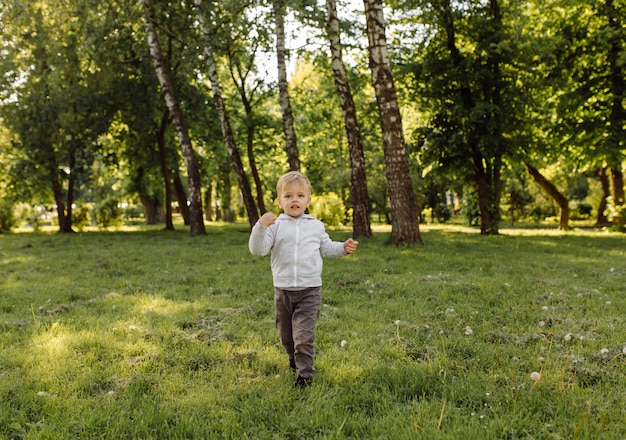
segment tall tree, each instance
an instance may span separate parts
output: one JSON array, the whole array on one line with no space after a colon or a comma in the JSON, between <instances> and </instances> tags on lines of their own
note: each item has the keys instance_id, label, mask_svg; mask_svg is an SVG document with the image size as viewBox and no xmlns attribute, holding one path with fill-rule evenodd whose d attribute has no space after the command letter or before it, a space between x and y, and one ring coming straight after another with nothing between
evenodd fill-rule
<instances>
[{"instance_id":1,"label":"tall tree","mask_svg":"<svg viewBox=\"0 0 626 440\"><path fill-rule=\"evenodd\" d=\"M144 7L143 18L150 52L156 74L159 81L164 99L171 116L187 168L190 198L190 234L194 236L206 234L203 216L200 174L197 160L189 134L188 128L179 102L176 95L170 71L164 59L155 26L155 18L148 0L138 0Z\"/></svg>"},{"instance_id":2,"label":"tall tree","mask_svg":"<svg viewBox=\"0 0 626 440\"><path fill-rule=\"evenodd\" d=\"M411 181L401 116L389 59L386 36L382 0L364 0L372 80L376 95L378 106L383 137L383 144L386 166L386 170L391 208L391 216L392 228L390 241L394 244L422 243L419 227L418 216L418 208Z\"/></svg>"},{"instance_id":3,"label":"tall tree","mask_svg":"<svg viewBox=\"0 0 626 440\"><path fill-rule=\"evenodd\" d=\"M89 9L84 1L76 0L68 8L54 8L44 3L15 3L4 5L2 32L5 71L1 87L10 90L9 99L3 102L4 121L9 124L17 135L17 141L14 146L21 149L22 170L28 174L22 177L31 182L45 183L51 191L52 199L57 211L60 232L72 232L72 209L75 196L81 184L85 184L96 147L96 140L107 128L114 112L113 99L108 93L109 79L105 70L95 69L94 53L99 51L92 34L103 32L101 16ZM32 194L33 198L41 198L47 203L51 198ZM30 188L40 187L35 183Z\"/></svg>"},{"instance_id":4,"label":"tall tree","mask_svg":"<svg viewBox=\"0 0 626 440\"><path fill-rule=\"evenodd\" d=\"M505 158L513 151L515 130L523 119L521 112L524 106L516 87L517 64L514 60L516 41L504 24L499 2L495 0L483 2L456 2L448 0L416 1L427 13L425 38L420 47L424 54L423 59L412 62L414 81L421 107L428 111L430 122L422 130L420 139L422 156L473 183L480 212L481 235L497 234L500 217L500 201L502 189L502 169Z\"/></svg>"},{"instance_id":5,"label":"tall tree","mask_svg":"<svg viewBox=\"0 0 626 440\"><path fill-rule=\"evenodd\" d=\"M626 106L624 98L626 91L626 66L623 62L625 47L626 31L624 24L626 17L625 8L616 6L614 0L601 0L589 2L571 2L563 0L553 0L535 21L549 30L550 39L542 37L540 25L530 37L543 42L542 46L552 48L541 59L541 66L545 71L545 86L552 89L551 102L555 102L555 109L545 130L549 133L558 157L565 151L572 151L577 160L585 164L590 172L603 171L599 174L603 190L598 208L598 222L603 223L603 212L606 206L605 178L611 183L613 208L624 204L623 166L626 155ZM624 216L615 216L616 222L626 222Z\"/></svg>"},{"instance_id":6,"label":"tall tree","mask_svg":"<svg viewBox=\"0 0 626 440\"><path fill-rule=\"evenodd\" d=\"M300 171L300 162L294 120L292 112L287 79L286 51L285 36L285 27L284 23L286 12L285 0L272 0L272 4L275 22L276 44L276 53L278 77L279 94L283 120L283 127L286 145L286 149L290 170L295 171Z\"/></svg>"},{"instance_id":7,"label":"tall tree","mask_svg":"<svg viewBox=\"0 0 626 440\"><path fill-rule=\"evenodd\" d=\"M211 32L206 22L202 5L202 0L195 0L197 11L197 17L203 34L205 38L204 46L204 53L208 69L208 73L212 86L214 103L218 113L220 120L224 137L229 155L238 180L239 186L247 213L249 222L251 227L258 221L259 217L258 211L252 193L234 137L227 111L222 94L219 78L217 70L217 65L214 57L211 38Z\"/></svg>"},{"instance_id":8,"label":"tall tree","mask_svg":"<svg viewBox=\"0 0 626 440\"><path fill-rule=\"evenodd\" d=\"M355 238L361 236L368 237L372 236L368 207L369 199L368 195L363 146L353 97L343 61L340 27L335 0L326 0L327 18L327 32L330 44L333 74L337 91L343 112L350 153L351 177L351 188L353 211L353 234Z\"/></svg>"}]
</instances>

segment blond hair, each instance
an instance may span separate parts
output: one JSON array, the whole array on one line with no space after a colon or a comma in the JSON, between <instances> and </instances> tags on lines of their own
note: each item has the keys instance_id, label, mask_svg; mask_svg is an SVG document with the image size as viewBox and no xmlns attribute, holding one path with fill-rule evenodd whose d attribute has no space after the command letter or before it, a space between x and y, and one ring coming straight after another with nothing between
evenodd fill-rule
<instances>
[{"instance_id":1,"label":"blond hair","mask_svg":"<svg viewBox=\"0 0 626 440\"><path fill-rule=\"evenodd\" d=\"M311 195L311 184L309 180L305 175L300 172L296 171L291 171L281 176L278 181L276 187L278 198L282 193L286 187L290 186L295 185L303 187L308 195Z\"/></svg>"}]
</instances>

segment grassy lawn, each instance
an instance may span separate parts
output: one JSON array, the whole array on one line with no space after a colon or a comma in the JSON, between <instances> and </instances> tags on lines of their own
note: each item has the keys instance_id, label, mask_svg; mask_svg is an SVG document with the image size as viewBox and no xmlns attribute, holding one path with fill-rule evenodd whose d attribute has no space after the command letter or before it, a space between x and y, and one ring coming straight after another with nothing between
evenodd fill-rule
<instances>
[{"instance_id":1,"label":"grassy lawn","mask_svg":"<svg viewBox=\"0 0 626 440\"><path fill-rule=\"evenodd\" d=\"M293 389L294 376L275 335L269 258L254 258L247 250L248 225L208 225L208 236L192 239L186 231L166 232L141 228L133 232L90 232L67 235L47 233L0 234L0 439L81 439L220 438L239 439L626 439L626 235L592 231L561 233L548 229L504 230L501 236L487 238L458 227L422 227L424 246L396 248L385 245L387 233L378 231L373 239L362 239L357 255L325 262L323 307L317 331L317 375L311 389ZM350 234L345 231L332 231L332 238L344 241Z\"/></svg>"}]
</instances>

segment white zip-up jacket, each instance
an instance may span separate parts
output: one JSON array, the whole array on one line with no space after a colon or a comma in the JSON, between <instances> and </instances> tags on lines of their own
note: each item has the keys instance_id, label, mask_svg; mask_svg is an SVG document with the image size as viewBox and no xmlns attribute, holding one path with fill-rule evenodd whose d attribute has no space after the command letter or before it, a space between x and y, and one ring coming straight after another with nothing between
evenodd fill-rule
<instances>
[{"instance_id":1,"label":"white zip-up jacket","mask_svg":"<svg viewBox=\"0 0 626 440\"><path fill-rule=\"evenodd\" d=\"M256 256L264 256L271 252L271 265L274 286L287 290L298 290L310 287L318 287L322 285L322 257L335 258L347 255L344 250L344 243L331 240L322 222L307 214L295 218L282 213L270 227L263 226L258 222L253 226L249 241L249 251Z\"/></svg>"}]
</instances>

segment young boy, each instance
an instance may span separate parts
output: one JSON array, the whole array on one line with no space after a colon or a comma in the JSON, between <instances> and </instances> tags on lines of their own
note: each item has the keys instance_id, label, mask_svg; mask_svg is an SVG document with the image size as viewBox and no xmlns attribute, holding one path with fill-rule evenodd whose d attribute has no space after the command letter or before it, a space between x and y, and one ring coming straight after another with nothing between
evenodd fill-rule
<instances>
[{"instance_id":1,"label":"young boy","mask_svg":"<svg viewBox=\"0 0 626 440\"><path fill-rule=\"evenodd\" d=\"M266 256L271 250L271 264L274 287L275 319L279 338L289 357L290 368L297 372L297 379L294 385L303 388L309 386L315 373L314 362L315 353L314 349L315 327L320 310L322 278L322 257L339 257L355 253L359 243L351 238L344 243L332 241L326 232L323 223L304 212L311 203L311 184L305 175L295 171L282 175L277 184L278 205L284 212L278 217L271 213L265 213L253 227L249 241L250 252L256 256Z\"/></svg>"}]
</instances>

